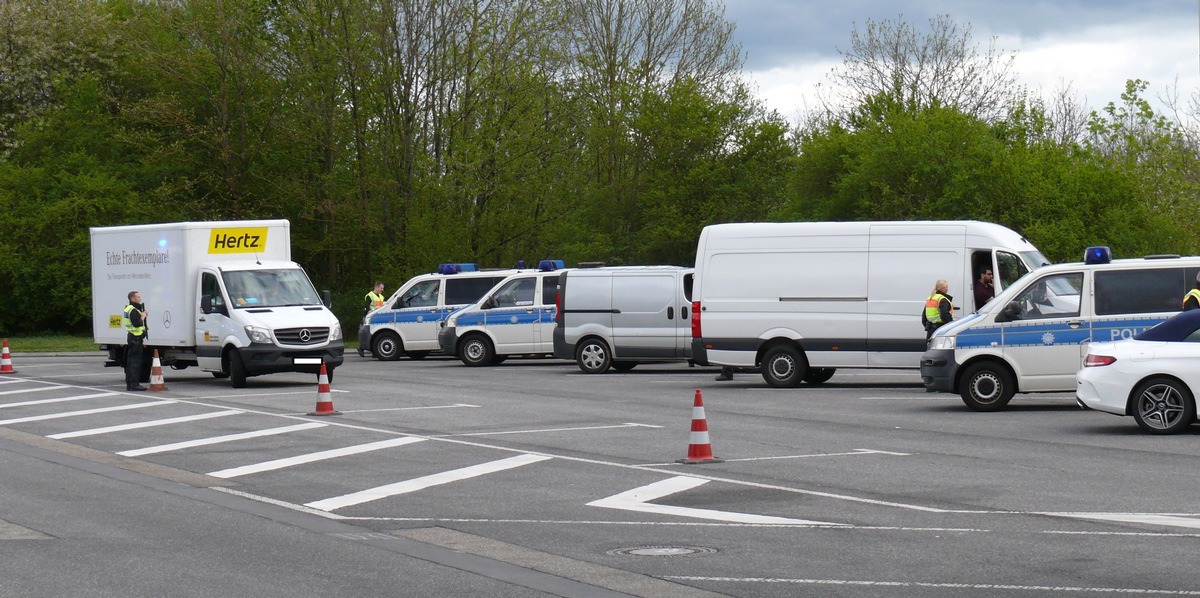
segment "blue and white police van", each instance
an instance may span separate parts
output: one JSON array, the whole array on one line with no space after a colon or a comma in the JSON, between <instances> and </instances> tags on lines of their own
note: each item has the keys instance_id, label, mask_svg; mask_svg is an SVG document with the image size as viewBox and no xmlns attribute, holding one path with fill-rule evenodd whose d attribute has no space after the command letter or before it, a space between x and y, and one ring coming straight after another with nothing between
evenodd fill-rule
<instances>
[{"instance_id":1,"label":"blue and white police van","mask_svg":"<svg viewBox=\"0 0 1200 598\"><path fill-rule=\"evenodd\" d=\"M447 317L438 335L439 346L444 353L458 356L467 366L482 366L498 364L511 355L548 356L553 353L553 333L556 323L559 276L565 269L562 260L542 260L536 269L512 274L489 291L476 303L458 310Z\"/></svg>"},{"instance_id":2,"label":"blue and white police van","mask_svg":"<svg viewBox=\"0 0 1200 598\"><path fill-rule=\"evenodd\" d=\"M439 349L437 336L441 322L452 312L477 301L490 289L519 269L480 269L473 263L448 263L439 265L437 271L412 277L393 293L382 306L365 315L359 327L359 355L363 356L368 349L376 359L390 361L405 355L412 359L420 359Z\"/></svg>"},{"instance_id":3,"label":"blue and white police van","mask_svg":"<svg viewBox=\"0 0 1200 598\"><path fill-rule=\"evenodd\" d=\"M1076 389L1075 373L1081 368L1090 341L1111 341L1129 338L1180 311L1183 298L1200 273L1200 257L1160 256L1113 260L1107 247L1088 247L1084 262L1044 266L1025 275L974 314L938 328L921 360L921 378L928 392L958 393L966 405L976 411L1001 411L1017 393L1072 392Z\"/></svg>"}]
</instances>

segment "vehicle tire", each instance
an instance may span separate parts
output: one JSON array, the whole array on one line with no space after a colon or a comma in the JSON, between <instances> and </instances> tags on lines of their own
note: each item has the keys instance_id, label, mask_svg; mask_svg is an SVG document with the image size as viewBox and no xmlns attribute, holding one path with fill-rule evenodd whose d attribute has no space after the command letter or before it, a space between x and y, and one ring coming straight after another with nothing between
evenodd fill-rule
<instances>
[{"instance_id":1,"label":"vehicle tire","mask_svg":"<svg viewBox=\"0 0 1200 598\"><path fill-rule=\"evenodd\" d=\"M605 342L596 338L589 338L581 342L576 349L576 361L579 368L586 374L601 374L607 371L612 365L611 354Z\"/></svg>"},{"instance_id":2,"label":"vehicle tire","mask_svg":"<svg viewBox=\"0 0 1200 598\"><path fill-rule=\"evenodd\" d=\"M247 377L247 373L241 353L235 349L230 351L228 360L229 362L229 374L233 388L242 388L246 387Z\"/></svg>"},{"instance_id":3,"label":"vehicle tire","mask_svg":"<svg viewBox=\"0 0 1200 598\"><path fill-rule=\"evenodd\" d=\"M492 365L499 365L505 362L508 357L507 355L494 355L490 363Z\"/></svg>"},{"instance_id":4,"label":"vehicle tire","mask_svg":"<svg viewBox=\"0 0 1200 598\"><path fill-rule=\"evenodd\" d=\"M633 369L637 366L639 362L633 361L617 361L612 363L612 368L620 372L627 372Z\"/></svg>"},{"instance_id":5,"label":"vehicle tire","mask_svg":"<svg viewBox=\"0 0 1200 598\"><path fill-rule=\"evenodd\" d=\"M490 340L487 337L480 334L471 334L460 341L459 346L459 356L462 362L468 366L476 367L492 365L495 357L495 352Z\"/></svg>"},{"instance_id":6,"label":"vehicle tire","mask_svg":"<svg viewBox=\"0 0 1200 598\"><path fill-rule=\"evenodd\" d=\"M398 360L401 352L401 342L399 337L395 332L389 331L379 332L372 344L372 354L376 359L386 361L394 361Z\"/></svg>"},{"instance_id":7,"label":"vehicle tire","mask_svg":"<svg viewBox=\"0 0 1200 598\"><path fill-rule=\"evenodd\" d=\"M964 403L972 410L982 412L994 412L1004 409L1015 394L1015 382L1007 370L1000 363L984 361L974 364L966 369L961 379L960 395Z\"/></svg>"},{"instance_id":8,"label":"vehicle tire","mask_svg":"<svg viewBox=\"0 0 1200 598\"><path fill-rule=\"evenodd\" d=\"M410 351L405 353L408 358L412 360L421 360L426 358L430 353L429 351Z\"/></svg>"},{"instance_id":9,"label":"vehicle tire","mask_svg":"<svg viewBox=\"0 0 1200 598\"><path fill-rule=\"evenodd\" d=\"M761 369L763 378L770 386L794 388L798 386L807 374L808 369L806 360L801 351L789 345L777 345L767 350L763 358Z\"/></svg>"},{"instance_id":10,"label":"vehicle tire","mask_svg":"<svg viewBox=\"0 0 1200 598\"><path fill-rule=\"evenodd\" d=\"M221 379L229 378L231 374L224 372L211 372L214 378Z\"/></svg>"},{"instance_id":11,"label":"vehicle tire","mask_svg":"<svg viewBox=\"0 0 1200 598\"><path fill-rule=\"evenodd\" d=\"M821 384L827 381L833 376L836 371L836 368L809 368L803 377L803 381L810 384Z\"/></svg>"},{"instance_id":12,"label":"vehicle tire","mask_svg":"<svg viewBox=\"0 0 1200 598\"><path fill-rule=\"evenodd\" d=\"M1175 434L1183 431L1196 420L1196 409L1194 396L1187 386L1176 380L1164 377L1156 377L1145 381L1134 390L1131 411L1139 427L1146 432L1159 435Z\"/></svg>"}]
</instances>

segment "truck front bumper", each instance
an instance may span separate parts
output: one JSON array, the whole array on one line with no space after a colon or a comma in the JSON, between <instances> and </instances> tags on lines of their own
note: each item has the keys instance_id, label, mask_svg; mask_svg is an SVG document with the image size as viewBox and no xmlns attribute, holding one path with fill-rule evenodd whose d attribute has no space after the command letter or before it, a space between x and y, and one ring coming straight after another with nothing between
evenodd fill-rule
<instances>
[{"instance_id":1,"label":"truck front bumper","mask_svg":"<svg viewBox=\"0 0 1200 598\"><path fill-rule=\"evenodd\" d=\"M957 393L955 385L955 378L959 364L955 361L954 350L928 350L922 355L920 370L922 380L927 392L934 392Z\"/></svg>"},{"instance_id":2,"label":"truck front bumper","mask_svg":"<svg viewBox=\"0 0 1200 598\"><path fill-rule=\"evenodd\" d=\"M255 344L239 349L242 356L247 373L251 375L285 372L319 373L322 363L329 369L335 368L343 364L344 352L344 344L339 340L323 348L306 350L284 349L273 345Z\"/></svg>"},{"instance_id":3,"label":"truck front bumper","mask_svg":"<svg viewBox=\"0 0 1200 598\"><path fill-rule=\"evenodd\" d=\"M458 336L455 327L449 326L439 329L438 337L439 347L444 354L453 356L457 356L457 346Z\"/></svg>"}]
</instances>

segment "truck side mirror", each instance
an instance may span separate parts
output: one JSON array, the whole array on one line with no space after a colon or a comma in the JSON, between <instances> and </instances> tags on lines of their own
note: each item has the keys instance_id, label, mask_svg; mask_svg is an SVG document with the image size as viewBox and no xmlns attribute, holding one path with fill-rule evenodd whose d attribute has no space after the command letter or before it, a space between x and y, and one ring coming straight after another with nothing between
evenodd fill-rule
<instances>
[{"instance_id":1,"label":"truck side mirror","mask_svg":"<svg viewBox=\"0 0 1200 598\"><path fill-rule=\"evenodd\" d=\"M1006 322L1018 319L1020 312L1020 308L1017 302L1008 302L1000 311L996 318L995 322Z\"/></svg>"},{"instance_id":2,"label":"truck side mirror","mask_svg":"<svg viewBox=\"0 0 1200 598\"><path fill-rule=\"evenodd\" d=\"M481 306L484 309L491 309L497 307L497 301L495 296L488 296L483 302Z\"/></svg>"},{"instance_id":3,"label":"truck side mirror","mask_svg":"<svg viewBox=\"0 0 1200 598\"><path fill-rule=\"evenodd\" d=\"M212 314L212 301L210 295L203 295L200 300L200 305L202 313L207 314Z\"/></svg>"},{"instance_id":4,"label":"truck side mirror","mask_svg":"<svg viewBox=\"0 0 1200 598\"><path fill-rule=\"evenodd\" d=\"M322 302L325 307L331 309L332 302L330 290L322 290Z\"/></svg>"}]
</instances>

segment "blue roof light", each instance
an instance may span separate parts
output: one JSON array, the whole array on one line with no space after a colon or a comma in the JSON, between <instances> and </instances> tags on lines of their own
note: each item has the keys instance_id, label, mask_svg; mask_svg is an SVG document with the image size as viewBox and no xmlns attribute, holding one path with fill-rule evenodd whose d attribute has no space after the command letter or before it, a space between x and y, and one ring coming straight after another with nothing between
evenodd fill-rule
<instances>
[{"instance_id":1,"label":"blue roof light","mask_svg":"<svg viewBox=\"0 0 1200 598\"><path fill-rule=\"evenodd\" d=\"M538 269L541 271L553 271L565 268L564 260L548 260L541 260L538 265Z\"/></svg>"},{"instance_id":2,"label":"blue roof light","mask_svg":"<svg viewBox=\"0 0 1200 598\"><path fill-rule=\"evenodd\" d=\"M1106 264L1112 262L1112 257L1110 248L1106 246L1095 246L1085 249L1084 264Z\"/></svg>"},{"instance_id":3,"label":"blue roof light","mask_svg":"<svg viewBox=\"0 0 1200 598\"><path fill-rule=\"evenodd\" d=\"M461 273L462 272L474 272L478 270L476 264L472 263L446 263L438 265L437 273L445 275Z\"/></svg>"}]
</instances>

